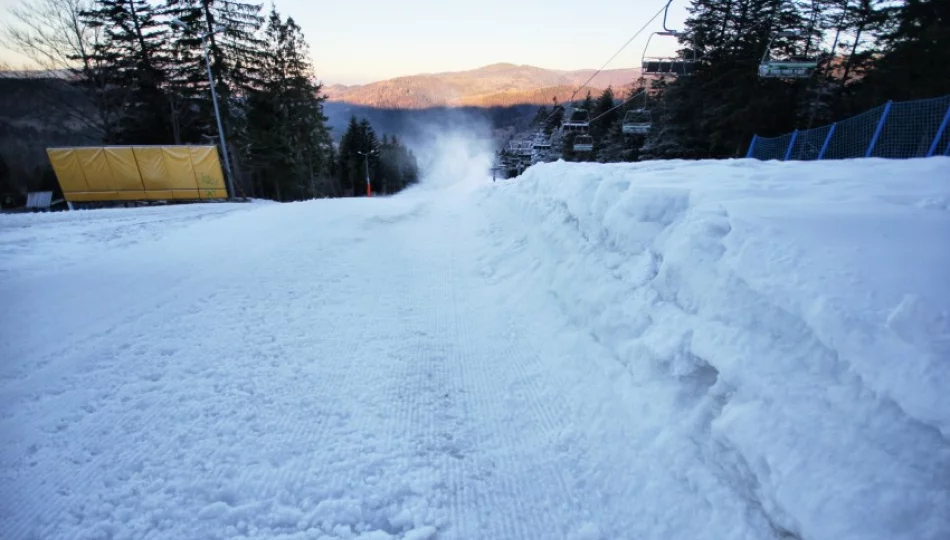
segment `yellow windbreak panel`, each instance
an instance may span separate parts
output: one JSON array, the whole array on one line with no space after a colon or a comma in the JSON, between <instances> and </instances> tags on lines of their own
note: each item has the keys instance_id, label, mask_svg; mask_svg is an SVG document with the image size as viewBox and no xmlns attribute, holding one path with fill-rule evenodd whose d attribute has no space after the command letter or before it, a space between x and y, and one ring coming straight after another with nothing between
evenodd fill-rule
<instances>
[{"instance_id":1,"label":"yellow windbreak panel","mask_svg":"<svg viewBox=\"0 0 950 540\"><path fill-rule=\"evenodd\" d=\"M179 200L196 200L200 199L199 190L195 189L185 190L177 190L177 189L173 191L174 199Z\"/></svg>"},{"instance_id":2,"label":"yellow windbreak panel","mask_svg":"<svg viewBox=\"0 0 950 540\"><path fill-rule=\"evenodd\" d=\"M171 184L171 188L175 190L196 190L197 186L191 159L191 154L188 147L163 147L162 152L168 172L169 180Z\"/></svg>"},{"instance_id":3,"label":"yellow windbreak panel","mask_svg":"<svg viewBox=\"0 0 950 540\"><path fill-rule=\"evenodd\" d=\"M47 149L50 160L67 200L80 202L95 201L170 200L227 199L227 193L216 146L174 146L170 147L150 146L146 147L111 147L55 148Z\"/></svg>"},{"instance_id":4,"label":"yellow windbreak panel","mask_svg":"<svg viewBox=\"0 0 950 540\"><path fill-rule=\"evenodd\" d=\"M169 191L146 191L143 200L166 200L173 199L174 195L172 191L168 190Z\"/></svg>"},{"instance_id":5,"label":"yellow windbreak panel","mask_svg":"<svg viewBox=\"0 0 950 540\"><path fill-rule=\"evenodd\" d=\"M65 197L69 201L78 200L71 196L75 193L85 192L88 190L79 160L78 156L73 149L65 148L51 148L47 150L50 161Z\"/></svg>"},{"instance_id":6,"label":"yellow windbreak panel","mask_svg":"<svg viewBox=\"0 0 950 540\"><path fill-rule=\"evenodd\" d=\"M118 200L119 193L115 192L82 192L80 193L72 193L68 199L71 202L82 202L105 201Z\"/></svg>"},{"instance_id":7,"label":"yellow windbreak panel","mask_svg":"<svg viewBox=\"0 0 950 540\"><path fill-rule=\"evenodd\" d=\"M161 147L133 147L133 151L143 184L147 192L157 192L171 189L171 183ZM147 199L163 199L168 196L154 197L148 196Z\"/></svg>"},{"instance_id":8,"label":"yellow windbreak panel","mask_svg":"<svg viewBox=\"0 0 950 540\"><path fill-rule=\"evenodd\" d=\"M144 187L133 152L131 147L105 147L104 152L113 174L116 190L120 192L126 192L130 196L124 196L120 198L123 200L134 200L142 198L144 194Z\"/></svg>"},{"instance_id":9,"label":"yellow windbreak panel","mask_svg":"<svg viewBox=\"0 0 950 540\"><path fill-rule=\"evenodd\" d=\"M228 199L227 190L222 188L223 189L212 189L214 190L202 189L200 191L200 197L205 200L212 199Z\"/></svg>"},{"instance_id":10,"label":"yellow windbreak panel","mask_svg":"<svg viewBox=\"0 0 950 540\"><path fill-rule=\"evenodd\" d=\"M201 199L221 198L218 194L221 190L225 190L225 183L220 162L218 157L217 148L213 146L195 146L190 147L191 157L196 178L197 186L201 193Z\"/></svg>"},{"instance_id":11,"label":"yellow windbreak panel","mask_svg":"<svg viewBox=\"0 0 950 540\"><path fill-rule=\"evenodd\" d=\"M97 148L79 148L74 150L79 156L83 171L88 187L88 191L93 193L100 192L115 192L113 175L102 147Z\"/></svg>"}]
</instances>

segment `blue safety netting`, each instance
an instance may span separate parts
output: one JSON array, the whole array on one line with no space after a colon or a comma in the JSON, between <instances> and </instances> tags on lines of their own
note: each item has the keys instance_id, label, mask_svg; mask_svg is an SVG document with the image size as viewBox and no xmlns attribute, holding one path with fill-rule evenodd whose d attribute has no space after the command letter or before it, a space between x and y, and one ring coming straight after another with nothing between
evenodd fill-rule
<instances>
[{"instance_id":1,"label":"blue safety netting","mask_svg":"<svg viewBox=\"0 0 950 540\"><path fill-rule=\"evenodd\" d=\"M791 151L788 155L790 160L814 160L818 159L822 147L828 136L831 126L824 126L804 131L799 131L795 137L795 141L792 147Z\"/></svg>"},{"instance_id":2,"label":"blue safety netting","mask_svg":"<svg viewBox=\"0 0 950 540\"><path fill-rule=\"evenodd\" d=\"M883 125L879 139L871 153L872 157L899 158L926 157L950 106L950 95L939 98L899 103L894 103Z\"/></svg>"},{"instance_id":3,"label":"blue safety netting","mask_svg":"<svg viewBox=\"0 0 950 540\"><path fill-rule=\"evenodd\" d=\"M784 160L788 147L791 141L791 133L774 138L769 138L757 137L754 143L754 157L763 160Z\"/></svg>"},{"instance_id":4,"label":"blue safety netting","mask_svg":"<svg viewBox=\"0 0 950 540\"><path fill-rule=\"evenodd\" d=\"M796 160L841 159L864 157L905 158L924 157L932 155L950 155L950 95L937 98L905 102L888 103L832 125L795 132L772 138L755 137L746 156L762 160Z\"/></svg>"}]
</instances>

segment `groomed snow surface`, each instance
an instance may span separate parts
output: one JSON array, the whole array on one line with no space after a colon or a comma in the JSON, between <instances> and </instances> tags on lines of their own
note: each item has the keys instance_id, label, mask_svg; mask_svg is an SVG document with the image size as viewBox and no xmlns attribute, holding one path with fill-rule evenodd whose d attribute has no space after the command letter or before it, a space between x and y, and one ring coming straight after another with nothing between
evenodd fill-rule
<instances>
[{"instance_id":1,"label":"groomed snow surface","mask_svg":"<svg viewBox=\"0 0 950 540\"><path fill-rule=\"evenodd\" d=\"M0 539L238 539L708 539L947 540L950 529L950 158L903 161L865 160L817 163L675 162L611 165L557 163L535 166L517 180L498 182L444 168L442 180L393 197L284 204L225 204L0 216Z\"/></svg>"}]
</instances>

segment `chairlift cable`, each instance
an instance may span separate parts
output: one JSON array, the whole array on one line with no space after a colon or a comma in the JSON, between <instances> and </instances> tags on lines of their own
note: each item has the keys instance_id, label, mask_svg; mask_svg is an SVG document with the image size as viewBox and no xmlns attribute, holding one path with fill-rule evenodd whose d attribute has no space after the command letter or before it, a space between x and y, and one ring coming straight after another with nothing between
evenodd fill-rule
<instances>
[{"instance_id":1,"label":"chairlift cable","mask_svg":"<svg viewBox=\"0 0 950 540\"><path fill-rule=\"evenodd\" d=\"M573 102L577 94L589 85L592 80L600 73L628 46L648 28L659 16L662 12L664 15L664 28L666 28L668 12L670 6L674 0L667 0L665 4L630 38L582 85L573 92L567 102ZM559 108L563 109L563 105L556 103L552 110L547 116L542 125L547 123L556 115ZM606 112L606 114L628 103L641 93L637 93L632 96L622 103Z\"/></svg>"},{"instance_id":2,"label":"chairlift cable","mask_svg":"<svg viewBox=\"0 0 950 540\"><path fill-rule=\"evenodd\" d=\"M632 42L640 35L658 18L661 13L665 13L673 0L669 0L666 4L625 43L581 86L572 93L571 98L567 101L573 101L577 94L579 92L588 86L593 79L608 65Z\"/></svg>"}]
</instances>

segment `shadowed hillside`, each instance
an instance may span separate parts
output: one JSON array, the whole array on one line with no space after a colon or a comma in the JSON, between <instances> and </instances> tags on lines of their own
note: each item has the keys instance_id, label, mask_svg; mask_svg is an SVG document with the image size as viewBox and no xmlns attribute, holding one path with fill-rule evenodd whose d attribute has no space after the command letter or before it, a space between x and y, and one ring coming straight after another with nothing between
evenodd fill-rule
<instances>
[{"instance_id":1,"label":"shadowed hillside","mask_svg":"<svg viewBox=\"0 0 950 540\"><path fill-rule=\"evenodd\" d=\"M45 77L18 78L4 74L0 79L0 171L0 197L23 197L27 191L40 190L55 190L57 185L51 171L45 149L52 146L95 144L99 142L98 132L86 121L93 115L80 91L61 78ZM9 203L0 200L4 207Z\"/></svg>"}]
</instances>

